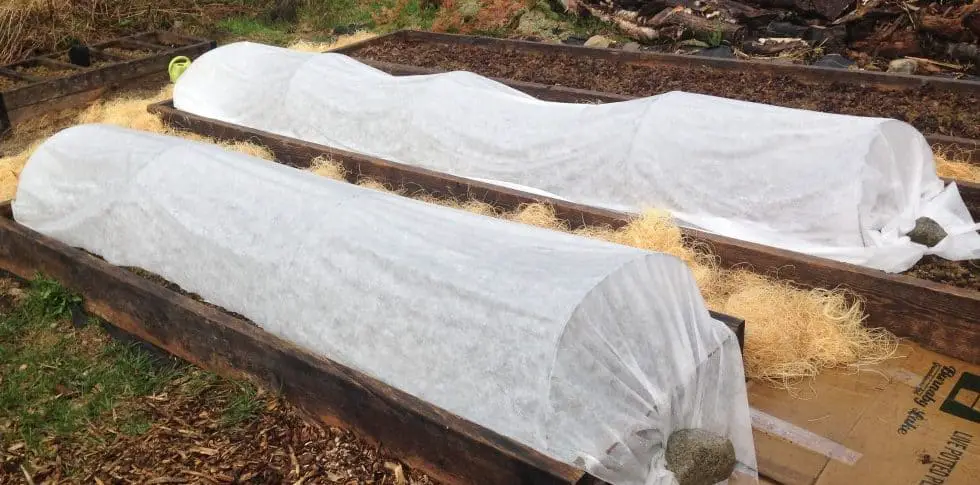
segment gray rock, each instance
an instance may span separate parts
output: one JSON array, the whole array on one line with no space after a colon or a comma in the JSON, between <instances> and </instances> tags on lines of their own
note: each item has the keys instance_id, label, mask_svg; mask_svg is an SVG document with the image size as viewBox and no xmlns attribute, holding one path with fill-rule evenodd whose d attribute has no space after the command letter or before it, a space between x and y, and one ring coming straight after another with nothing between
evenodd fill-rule
<instances>
[{"instance_id":1,"label":"gray rock","mask_svg":"<svg viewBox=\"0 0 980 485\"><path fill-rule=\"evenodd\" d=\"M911 59L895 59L890 62L887 71L891 73L908 74L914 74L918 66L917 62Z\"/></svg>"},{"instance_id":2,"label":"gray rock","mask_svg":"<svg viewBox=\"0 0 980 485\"><path fill-rule=\"evenodd\" d=\"M926 217L921 217L916 220L915 228L907 234L913 242L924 245L928 247L932 247L936 245L947 236L946 231L935 221Z\"/></svg>"},{"instance_id":3,"label":"gray rock","mask_svg":"<svg viewBox=\"0 0 980 485\"><path fill-rule=\"evenodd\" d=\"M477 0L462 0L458 8L458 11L465 21L469 21L476 17L482 7L480 2Z\"/></svg>"},{"instance_id":4,"label":"gray rock","mask_svg":"<svg viewBox=\"0 0 980 485\"><path fill-rule=\"evenodd\" d=\"M613 41L603 36L599 35L596 35L591 37L583 44L587 47L609 48L612 45Z\"/></svg>"},{"instance_id":5,"label":"gray rock","mask_svg":"<svg viewBox=\"0 0 980 485\"><path fill-rule=\"evenodd\" d=\"M713 485L730 477L734 470L736 463L735 449L730 440L724 437L708 431L699 429L684 429L673 432L668 439L666 453L667 468L674 474L680 485Z\"/></svg>"},{"instance_id":6,"label":"gray rock","mask_svg":"<svg viewBox=\"0 0 980 485\"><path fill-rule=\"evenodd\" d=\"M731 47L727 46L719 46L700 51L695 55L718 58L735 58L734 53Z\"/></svg>"},{"instance_id":7,"label":"gray rock","mask_svg":"<svg viewBox=\"0 0 980 485\"><path fill-rule=\"evenodd\" d=\"M854 61L840 54L829 54L822 57L812 64L816 66L843 69L847 69L856 64Z\"/></svg>"},{"instance_id":8,"label":"gray rock","mask_svg":"<svg viewBox=\"0 0 980 485\"><path fill-rule=\"evenodd\" d=\"M622 49L626 51L638 51L641 49L641 45L639 43L635 42L628 42L622 46Z\"/></svg>"}]
</instances>

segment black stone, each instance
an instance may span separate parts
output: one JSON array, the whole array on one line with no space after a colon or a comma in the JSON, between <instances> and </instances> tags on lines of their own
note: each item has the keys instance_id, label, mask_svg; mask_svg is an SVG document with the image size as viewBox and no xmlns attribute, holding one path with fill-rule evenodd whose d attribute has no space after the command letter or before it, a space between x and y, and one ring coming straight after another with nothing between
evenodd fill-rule
<instances>
[{"instance_id":1,"label":"black stone","mask_svg":"<svg viewBox=\"0 0 980 485\"><path fill-rule=\"evenodd\" d=\"M847 69L856 62L840 54L829 54L822 57L812 64L816 66L843 69Z\"/></svg>"},{"instance_id":2,"label":"black stone","mask_svg":"<svg viewBox=\"0 0 980 485\"><path fill-rule=\"evenodd\" d=\"M87 46L81 45L74 45L69 48L68 57L70 63L78 66L87 67L91 66L91 55L90 50Z\"/></svg>"},{"instance_id":3,"label":"black stone","mask_svg":"<svg viewBox=\"0 0 980 485\"><path fill-rule=\"evenodd\" d=\"M708 57L719 58L734 58L734 52L730 46L719 46L706 49L700 51L695 53L695 55Z\"/></svg>"}]
</instances>

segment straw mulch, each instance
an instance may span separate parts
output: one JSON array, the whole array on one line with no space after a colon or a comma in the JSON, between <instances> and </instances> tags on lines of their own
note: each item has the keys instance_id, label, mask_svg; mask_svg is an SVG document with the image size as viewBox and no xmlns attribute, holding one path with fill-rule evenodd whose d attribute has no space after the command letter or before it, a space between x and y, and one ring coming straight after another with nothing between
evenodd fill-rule
<instances>
[{"instance_id":1,"label":"straw mulch","mask_svg":"<svg viewBox=\"0 0 980 485\"><path fill-rule=\"evenodd\" d=\"M289 49L305 52L320 53L345 47L349 45L371 39L378 35L368 31L359 31L354 33L340 36L332 42L319 42L303 40L298 41L288 46Z\"/></svg>"},{"instance_id":2,"label":"straw mulch","mask_svg":"<svg viewBox=\"0 0 980 485\"><path fill-rule=\"evenodd\" d=\"M980 183L980 165L969 162L969 153L962 151L938 149L935 154L935 160L937 172L939 176L960 181L975 183Z\"/></svg>"}]
</instances>

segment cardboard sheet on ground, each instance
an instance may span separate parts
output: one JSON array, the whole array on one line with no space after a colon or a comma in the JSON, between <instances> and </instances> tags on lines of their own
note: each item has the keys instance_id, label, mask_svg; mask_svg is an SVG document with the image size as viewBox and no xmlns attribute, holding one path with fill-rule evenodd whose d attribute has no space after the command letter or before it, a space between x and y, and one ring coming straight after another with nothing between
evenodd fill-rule
<instances>
[{"instance_id":1,"label":"cardboard sheet on ground","mask_svg":"<svg viewBox=\"0 0 980 485\"><path fill-rule=\"evenodd\" d=\"M980 236L954 184L945 188L936 174L930 146L914 127L896 120L827 114L680 92L603 105L545 102L471 72L454 72L422 76L395 77L340 54L314 54L244 42L222 46L199 57L179 79L174 90L175 107L193 114L474 179L527 187L579 203L632 212L651 207L669 210L685 225L745 240L889 271L904 271L927 253L958 260L980 257ZM906 238L919 216L933 217L951 236L931 250Z\"/></svg>"},{"instance_id":2,"label":"cardboard sheet on ground","mask_svg":"<svg viewBox=\"0 0 980 485\"><path fill-rule=\"evenodd\" d=\"M903 359L895 359L863 372L833 371L818 376L813 387L801 391L810 398L806 400L792 398L783 391L752 383L749 392L760 471L772 481L789 485L813 484L818 485L884 484L893 485L972 485L980 482L980 366L970 365L911 344L902 348Z\"/></svg>"},{"instance_id":3,"label":"cardboard sheet on ground","mask_svg":"<svg viewBox=\"0 0 980 485\"><path fill-rule=\"evenodd\" d=\"M731 439L743 474L755 476L755 463L740 350L734 333L709 315L688 266L674 257L473 214L367 189L202 143L101 125L82 125L59 132L40 146L24 168L13 208L15 220L45 235L102 256L112 264L138 267L159 275L214 304L245 316L271 333L416 396L439 407L618 485L667 485L676 481L665 467L664 447L672 431L699 427Z\"/></svg>"}]
</instances>

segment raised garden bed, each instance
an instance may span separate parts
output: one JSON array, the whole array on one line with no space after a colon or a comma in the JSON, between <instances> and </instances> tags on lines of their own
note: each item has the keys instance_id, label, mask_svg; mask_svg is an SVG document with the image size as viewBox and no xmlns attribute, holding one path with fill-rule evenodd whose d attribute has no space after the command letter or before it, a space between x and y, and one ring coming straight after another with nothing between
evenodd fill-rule
<instances>
[{"instance_id":1,"label":"raised garden bed","mask_svg":"<svg viewBox=\"0 0 980 485\"><path fill-rule=\"evenodd\" d=\"M904 275L898 275L686 229L684 234L697 244L704 244L712 250L724 267L745 266L763 274L778 274L780 278L806 287L823 288L847 287L864 299L868 325L887 328L898 335L911 338L924 346L972 363L980 362L980 292L951 286ZM352 181L365 177L382 183L424 192L437 197L470 198L488 203L504 210L512 210L526 203L543 202L554 206L558 218L573 228L588 225L622 227L631 218L626 214L566 202L407 165L370 157L198 116L176 110L169 101L152 105L148 108L173 127L224 140L249 141L268 147L278 162L307 169L315 158L324 157L341 163Z\"/></svg>"},{"instance_id":2,"label":"raised garden bed","mask_svg":"<svg viewBox=\"0 0 980 485\"><path fill-rule=\"evenodd\" d=\"M347 428L376 443L382 443L411 466L446 484L592 484L600 482L586 473L552 459L500 435L451 414L356 371L310 353L243 320L104 261L81 250L72 248L13 222L9 204L0 204L0 269L27 279L40 272L84 296L86 311L101 318L130 336L226 377L251 377L267 388L279 391L289 400L327 425Z\"/></svg>"},{"instance_id":3,"label":"raised garden bed","mask_svg":"<svg viewBox=\"0 0 980 485\"><path fill-rule=\"evenodd\" d=\"M164 32L147 32L89 46L91 63L87 66L73 64L67 51L32 58L0 68L0 136L19 120L40 115L48 111L68 108L84 104L98 97L105 90L152 75L164 74L172 58L179 56L194 58L215 47L216 42Z\"/></svg>"},{"instance_id":4,"label":"raised garden bed","mask_svg":"<svg viewBox=\"0 0 980 485\"><path fill-rule=\"evenodd\" d=\"M0 204L0 270L25 278L41 273L83 295L85 310L105 320L124 334L207 369L232 377L250 376L269 389L281 391L285 397L326 424L352 429L368 439L381 444L443 483L530 484L596 484L600 482L588 474L430 404L350 368L314 354L269 333L243 317L200 301L199 297L158 276L138 268L117 267L88 252L64 244L14 222L10 203ZM744 330L744 321L714 313L740 336Z\"/></svg>"},{"instance_id":5,"label":"raised garden bed","mask_svg":"<svg viewBox=\"0 0 980 485\"><path fill-rule=\"evenodd\" d=\"M980 292L980 260L962 261L951 261L929 256L905 273L913 276ZM497 81L541 99L563 102L613 102L633 99L632 97L607 93L498 78ZM943 178L946 183L955 182L968 209L975 220L980 220L980 184L958 180ZM420 75L444 72L437 69L419 67L365 59L361 59L367 64L394 75ZM941 137L932 137L934 144L959 146L963 147L973 142L967 140L958 140ZM980 156L980 148L972 152L976 156Z\"/></svg>"},{"instance_id":6,"label":"raised garden bed","mask_svg":"<svg viewBox=\"0 0 980 485\"><path fill-rule=\"evenodd\" d=\"M959 142L962 148L980 150L980 82L781 64L607 49L408 31L402 31L349 46L337 51L358 58L445 70L468 70L484 76L631 96L649 96L673 90L680 90L797 108L854 115L889 117L909 122L936 142Z\"/></svg>"}]
</instances>

